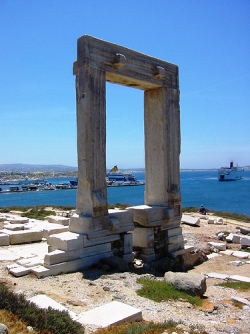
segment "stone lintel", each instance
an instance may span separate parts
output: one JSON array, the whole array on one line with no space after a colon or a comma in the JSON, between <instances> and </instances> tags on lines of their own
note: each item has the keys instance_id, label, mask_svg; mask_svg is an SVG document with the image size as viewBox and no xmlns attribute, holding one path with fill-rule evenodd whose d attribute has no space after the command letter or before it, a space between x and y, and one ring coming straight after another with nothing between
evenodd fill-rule
<instances>
[{"instance_id":1,"label":"stone lintel","mask_svg":"<svg viewBox=\"0 0 250 334\"><path fill-rule=\"evenodd\" d=\"M110 82L144 90L162 86L177 88L179 84L178 75L178 66L143 54L118 45L103 41L90 36L84 35L78 39L77 48L77 63L74 64L74 74L77 74L77 68L80 68L85 65L103 69L106 73L106 80Z\"/></svg>"},{"instance_id":2,"label":"stone lintel","mask_svg":"<svg viewBox=\"0 0 250 334\"><path fill-rule=\"evenodd\" d=\"M160 226L169 222L173 220L174 218L174 210L170 208L163 206L157 206L139 205L141 206L136 206L127 208L133 212L133 221L143 226Z\"/></svg>"},{"instance_id":3,"label":"stone lintel","mask_svg":"<svg viewBox=\"0 0 250 334\"><path fill-rule=\"evenodd\" d=\"M70 224L69 228L70 232L77 233L82 233L87 235L89 239L105 237L111 234L116 234L128 232L134 229L133 218L132 212L125 210L110 210L110 214L105 216L99 217L92 217L81 215L76 214L71 217Z\"/></svg>"}]
</instances>

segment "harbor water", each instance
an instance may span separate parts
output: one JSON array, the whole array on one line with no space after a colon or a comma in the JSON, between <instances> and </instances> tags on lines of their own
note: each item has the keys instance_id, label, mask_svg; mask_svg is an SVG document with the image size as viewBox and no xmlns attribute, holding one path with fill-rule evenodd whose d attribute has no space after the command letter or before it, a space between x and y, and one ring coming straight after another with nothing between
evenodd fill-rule
<instances>
[{"instance_id":1,"label":"harbor water","mask_svg":"<svg viewBox=\"0 0 250 334\"><path fill-rule=\"evenodd\" d=\"M182 203L182 207L199 207L202 203L208 210L212 210L243 214L250 216L250 171L244 171L244 179L236 181L219 182L217 178L217 170L194 170L190 171L181 171L180 176ZM13 192L5 193L0 193L0 208L14 206L31 206L44 205L67 206L71 206L75 207L76 203L76 189L69 189L65 190L41 191L29 191L17 193ZM144 204L144 195L145 185L138 186L108 187L108 204L126 204L131 206ZM132 170L132 173L136 176L138 180L145 181L145 171ZM47 181L56 184L63 182L68 182L73 179L61 178L59 179L47 179Z\"/></svg>"}]
</instances>

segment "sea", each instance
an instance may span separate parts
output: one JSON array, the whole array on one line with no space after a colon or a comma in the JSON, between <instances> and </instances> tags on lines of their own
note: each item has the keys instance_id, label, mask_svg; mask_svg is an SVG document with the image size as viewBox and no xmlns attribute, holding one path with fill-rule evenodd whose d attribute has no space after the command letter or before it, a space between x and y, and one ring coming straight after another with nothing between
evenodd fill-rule
<instances>
[{"instance_id":1,"label":"sea","mask_svg":"<svg viewBox=\"0 0 250 334\"><path fill-rule=\"evenodd\" d=\"M250 170L245 171L243 179L236 181L219 182L217 176L217 170L181 170L180 175L180 179L182 202L183 208L203 206L210 211L220 211L247 215L250 216ZM71 206L75 207L77 189L66 190L40 191L31 191L16 193L0 193L0 208L15 206L23 206L21 207L42 205L55 206ZM145 185L138 186L108 187L108 204L125 204L132 206L144 204L144 195ZM127 172L132 172L138 180L145 181L145 170L127 170ZM68 182L73 178L52 178L46 180L53 184ZM8 186L0 186L4 190Z\"/></svg>"}]
</instances>

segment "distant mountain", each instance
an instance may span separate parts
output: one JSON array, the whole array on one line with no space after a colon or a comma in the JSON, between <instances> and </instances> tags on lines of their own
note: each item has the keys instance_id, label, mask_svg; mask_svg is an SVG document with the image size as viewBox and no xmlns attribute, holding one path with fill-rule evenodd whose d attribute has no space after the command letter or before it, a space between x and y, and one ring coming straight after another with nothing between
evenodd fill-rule
<instances>
[{"instance_id":1,"label":"distant mountain","mask_svg":"<svg viewBox=\"0 0 250 334\"><path fill-rule=\"evenodd\" d=\"M3 172L25 172L23 173L30 172L71 172L76 171L79 169L77 167L62 165L39 165L15 163L16 164L0 164L0 171Z\"/></svg>"}]
</instances>

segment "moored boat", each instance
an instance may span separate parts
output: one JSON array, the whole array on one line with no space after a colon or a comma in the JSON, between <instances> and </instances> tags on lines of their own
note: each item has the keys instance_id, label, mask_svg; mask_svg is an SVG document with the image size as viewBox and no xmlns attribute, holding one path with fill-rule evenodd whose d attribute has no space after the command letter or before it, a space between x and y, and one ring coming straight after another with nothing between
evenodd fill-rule
<instances>
[{"instance_id":1,"label":"moored boat","mask_svg":"<svg viewBox=\"0 0 250 334\"><path fill-rule=\"evenodd\" d=\"M58 183L60 184L56 184L55 187L56 190L64 190L71 189L73 188L69 185L71 184L65 183Z\"/></svg>"},{"instance_id":2,"label":"moored boat","mask_svg":"<svg viewBox=\"0 0 250 334\"><path fill-rule=\"evenodd\" d=\"M242 179L243 177L244 168L243 167L235 166L234 167L233 162L230 162L230 166L228 167L221 167L218 171L218 180L221 181L234 181Z\"/></svg>"},{"instance_id":3,"label":"moored boat","mask_svg":"<svg viewBox=\"0 0 250 334\"><path fill-rule=\"evenodd\" d=\"M108 186L133 186L146 184L144 182L140 181L138 181L136 177L131 173L125 173L120 171L117 166L115 166L107 173L106 178L107 187Z\"/></svg>"}]
</instances>

